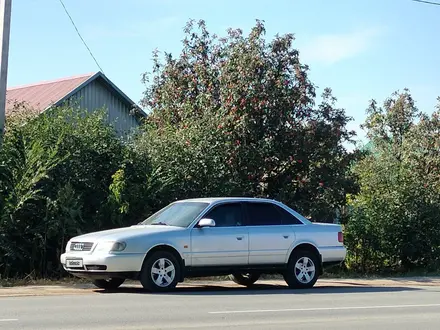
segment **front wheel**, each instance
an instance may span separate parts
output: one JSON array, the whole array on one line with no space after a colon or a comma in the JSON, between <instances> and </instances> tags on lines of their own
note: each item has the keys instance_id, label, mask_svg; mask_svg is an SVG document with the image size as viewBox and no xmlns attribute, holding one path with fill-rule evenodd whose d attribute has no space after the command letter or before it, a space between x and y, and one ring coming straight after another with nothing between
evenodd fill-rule
<instances>
[{"instance_id":1,"label":"front wheel","mask_svg":"<svg viewBox=\"0 0 440 330\"><path fill-rule=\"evenodd\" d=\"M112 289L116 289L125 282L125 279L123 278L111 278L107 280L105 279L98 279L93 281L92 283L97 287L101 289L112 290Z\"/></svg>"},{"instance_id":2,"label":"front wheel","mask_svg":"<svg viewBox=\"0 0 440 330\"><path fill-rule=\"evenodd\" d=\"M287 269L283 275L286 282L291 288L304 289L308 288L312 288L315 284L318 278L319 274L319 270L318 257L311 251L302 249L293 252L289 261Z\"/></svg>"},{"instance_id":3,"label":"front wheel","mask_svg":"<svg viewBox=\"0 0 440 330\"><path fill-rule=\"evenodd\" d=\"M230 279L234 282L240 285L246 286L250 286L254 284L260 277L260 274L256 273L235 273L230 275Z\"/></svg>"},{"instance_id":4,"label":"front wheel","mask_svg":"<svg viewBox=\"0 0 440 330\"><path fill-rule=\"evenodd\" d=\"M140 276L140 282L144 288L151 292L162 292L169 291L175 288L180 277L180 271L181 273L180 265L176 257L172 253L165 251L159 251L152 254L145 262L142 268Z\"/></svg>"}]
</instances>

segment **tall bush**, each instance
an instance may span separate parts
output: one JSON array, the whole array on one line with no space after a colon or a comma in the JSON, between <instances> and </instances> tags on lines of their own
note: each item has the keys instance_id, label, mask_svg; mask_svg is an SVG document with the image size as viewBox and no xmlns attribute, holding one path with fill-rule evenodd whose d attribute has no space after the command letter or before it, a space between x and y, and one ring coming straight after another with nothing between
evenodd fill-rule
<instances>
[{"instance_id":1,"label":"tall bush","mask_svg":"<svg viewBox=\"0 0 440 330\"><path fill-rule=\"evenodd\" d=\"M103 111L96 111L92 113L74 108L65 107L54 109L43 114L21 117L19 112L14 116L8 118L3 148L0 152L0 273L3 277L27 274L42 276L53 274L59 271L59 256L65 246L67 239L82 232L112 227L116 224L111 222L113 211L109 206L109 187L112 181L112 176L118 169L124 158L125 148L110 126L105 124Z\"/></svg>"}]
</instances>

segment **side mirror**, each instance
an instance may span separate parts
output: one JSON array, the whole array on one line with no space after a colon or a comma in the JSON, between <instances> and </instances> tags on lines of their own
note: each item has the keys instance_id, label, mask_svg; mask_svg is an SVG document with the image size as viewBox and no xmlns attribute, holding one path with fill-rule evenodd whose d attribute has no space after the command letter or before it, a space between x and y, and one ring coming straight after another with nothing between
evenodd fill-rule
<instances>
[{"instance_id":1,"label":"side mirror","mask_svg":"<svg viewBox=\"0 0 440 330\"><path fill-rule=\"evenodd\" d=\"M205 219L201 219L198 223L198 226L202 228L205 227L215 227L215 225L216 225L214 220L213 219L203 218Z\"/></svg>"}]
</instances>

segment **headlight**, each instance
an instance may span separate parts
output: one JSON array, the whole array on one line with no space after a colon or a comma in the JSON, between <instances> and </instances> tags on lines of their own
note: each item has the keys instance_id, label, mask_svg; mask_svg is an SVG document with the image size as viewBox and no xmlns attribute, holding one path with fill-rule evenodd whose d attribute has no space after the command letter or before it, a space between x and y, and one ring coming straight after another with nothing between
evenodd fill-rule
<instances>
[{"instance_id":1,"label":"headlight","mask_svg":"<svg viewBox=\"0 0 440 330\"><path fill-rule=\"evenodd\" d=\"M96 248L95 251L100 252L118 252L123 251L126 247L126 243L124 242L120 242L109 241L105 242L100 242L98 243Z\"/></svg>"},{"instance_id":2,"label":"headlight","mask_svg":"<svg viewBox=\"0 0 440 330\"><path fill-rule=\"evenodd\" d=\"M71 242L69 241L68 241L65 248L65 252L69 252L70 250L70 246Z\"/></svg>"}]
</instances>

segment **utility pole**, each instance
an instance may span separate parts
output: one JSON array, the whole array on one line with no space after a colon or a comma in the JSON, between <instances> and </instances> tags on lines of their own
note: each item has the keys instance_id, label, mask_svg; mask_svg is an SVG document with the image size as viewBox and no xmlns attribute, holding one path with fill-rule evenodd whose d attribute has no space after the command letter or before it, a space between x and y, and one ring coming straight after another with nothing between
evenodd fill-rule
<instances>
[{"instance_id":1,"label":"utility pole","mask_svg":"<svg viewBox=\"0 0 440 330\"><path fill-rule=\"evenodd\" d=\"M6 94L7 84L8 61L9 53L10 26L11 20L11 14L12 0L0 0L0 149L2 145L5 123Z\"/></svg>"}]
</instances>

